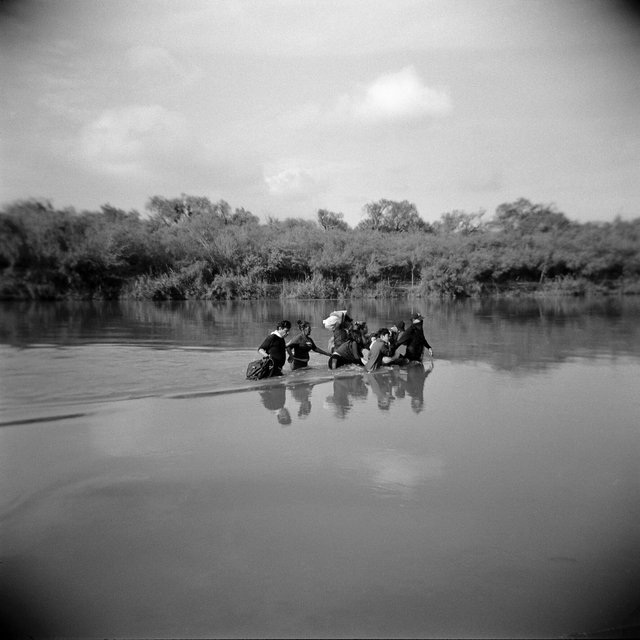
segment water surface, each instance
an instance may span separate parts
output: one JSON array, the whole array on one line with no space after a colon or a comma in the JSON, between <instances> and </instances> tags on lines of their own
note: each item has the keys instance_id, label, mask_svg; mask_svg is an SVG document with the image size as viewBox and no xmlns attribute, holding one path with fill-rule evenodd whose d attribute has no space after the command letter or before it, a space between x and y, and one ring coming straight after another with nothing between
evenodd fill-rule
<instances>
[{"instance_id":1,"label":"water surface","mask_svg":"<svg viewBox=\"0 0 640 640\"><path fill-rule=\"evenodd\" d=\"M0 423L2 554L0 572L6 620L29 635L79 637L558 637L623 625L633 616L640 587L639 439L640 303L631 298L596 300L543 300L454 303L367 302L351 306L353 317L366 319L372 329L405 319L416 309L426 315L425 332L435 351L435 361L366 375L356 368L329 371L324 357L313 354L310 368L270 381L246 382L243 371L258 345L280 318L312 320L315 341L323 345L329 336L320 323L337 302L8 304L0 307Z\"/></svg>"}]
</instances>

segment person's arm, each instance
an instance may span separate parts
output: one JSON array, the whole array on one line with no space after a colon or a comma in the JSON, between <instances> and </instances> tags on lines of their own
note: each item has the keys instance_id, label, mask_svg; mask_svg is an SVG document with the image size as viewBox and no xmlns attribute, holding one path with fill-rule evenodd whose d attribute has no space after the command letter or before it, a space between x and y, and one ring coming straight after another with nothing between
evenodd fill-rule
<instances>
[{"instance_id":1,"label":"person's arm","mask_svg":"<svg viewBox=\"0 0 640 640\"><path fill-rule=\"evenodd\" d=\"M292 348L295 341L293 339L286 343L285 348L289 358L293 357L293 350Z\"/></svg>"},{"instance_id":2,"label":"person's arm","mask_svg":"<svg viewBox=\"0 0 640 640\"><path fill-rule=\"evenodd\" d=\"M370 350L369 357L365 365L365 369L367 372L371 372L377 369L380 363L378 362L381 351L381 347L379 342L375 341L372 346Z\"/></svg>"},{"instance_id":3,"label":"person's arm","mask_svg":"<svg viewBox=\"0 0 640 640\"><path fill-rule=\"evenodd\" d=\"M431 357L433 355L433 351L432 348L426 338L423 331L423 333L422 334L424 346L426 347Z\"/></svg>"},{"instance_id":4,"label":"person's arm","mask_svg":"<svg viewBox=\"0 0 640 640\"><path fill-rule=\"evenodd\" d=\"M322 355L329 356L331 356L331 354L317 346L315 342L309 337L308 340L312 345L312 350Z\"/></svg>"},{"instance_id":5,"label":"person's arm","mask_svg":"<svg viewBox=\"0 0 640 640\"><path fill-rule=\"evenodd\" d=\"M295 345L300 343L300 334L288 342L285 347L286 351L288 355L288 361L291 362L295 358L294 349Z\"/></svg>"},{"instance_id":6,"label":"person's arm","mask_svg":"<svg viewBox=\"0 0 640 640\"><path fill-rule=\"evenodd\" d=\"M272 342L272 334L267 337L259 347L258 352L262 358L269 356L268 350L271 346Z\"/></svg>"},{"instance_id":7,"label":"person's arm","mask_svg":"<svg viewBox=\"0 0 640 640\"><path fill-rule=\"evenodd\" d=\"M411 335L409 331L402 331L404 332L400 332L396 340L395 349L397 350L400 346L408 344L411 338Z\"/></svg>"}]
</instances>

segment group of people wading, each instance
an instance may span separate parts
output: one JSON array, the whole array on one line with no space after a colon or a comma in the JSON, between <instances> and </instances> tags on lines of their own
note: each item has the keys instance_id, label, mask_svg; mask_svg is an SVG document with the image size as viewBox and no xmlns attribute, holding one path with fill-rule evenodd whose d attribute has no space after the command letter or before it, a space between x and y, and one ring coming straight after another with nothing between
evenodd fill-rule
<instances>
[{"instance_id":1,"label":"group of people wading","mask_svg":"<svg viewBox=\"0 0 640 640\"><path fill-rule=\"evenodd\" d=\"M363 366L368 373L383 366L407 364L411 362L422 362L425 348L433 358L433 351L424 334L423 327L423 316L419 313L413 313L409 327L405 329L405 321L400 321L389 328L383 327L372 333L368 333L367 322L355 321L344 310L334 312L322 322L325 328L332 330L333 334L329 341L328 351L318 347L311 337L311 326L308 321L298 320L299 335L288 341L285 340L291 329L291 322L287 320L280 321L275 330L267 336L258 349L258 353L264 358L270 358L273 363L271 376L281 375L287 359L293 370L308 366L311 351L328 357L328 367L332 369L351 364Z\"/></svg>"}]
</instances>

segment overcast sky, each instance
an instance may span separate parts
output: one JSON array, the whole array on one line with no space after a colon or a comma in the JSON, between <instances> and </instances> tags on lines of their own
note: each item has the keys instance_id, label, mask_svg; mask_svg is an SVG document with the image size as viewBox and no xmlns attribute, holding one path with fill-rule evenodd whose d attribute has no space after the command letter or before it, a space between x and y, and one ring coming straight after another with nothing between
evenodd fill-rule
<instances>
[{"instance_id":1,"label":"overcast sky","mask_svg":"<svg viewBox=\"0 0 640 640\"><path fill-rule=\"evenodd\" d=\"M640 217L640 23L634 13L615 1L565 0L315 0L209 1L175 0L46 0L42 2L1 2L0 43L2 81L0 202L29 197L49 198L58 207L97 210L102 203L143 212L149 196L198 195L244 207L261 216L314 218L319 207L342 213L352 226L361 219L363 204L382 198L412 201L427 222L452 209L493 214L497 205L524 197L536 203L554 204L573 221Z\"/></svg>"}]
</instances>

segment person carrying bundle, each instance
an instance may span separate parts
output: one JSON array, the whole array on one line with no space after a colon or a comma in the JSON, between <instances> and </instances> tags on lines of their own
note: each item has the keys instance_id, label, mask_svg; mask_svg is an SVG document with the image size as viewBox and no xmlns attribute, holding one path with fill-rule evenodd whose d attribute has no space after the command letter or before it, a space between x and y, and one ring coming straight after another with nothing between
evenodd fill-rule
<instances>
[{"instance_id":1,"label":"person carrying bundle","mask_svg":"<svg viewBox=\"0 0 640 640\"><path fill-rule=\"evenodd\" d=\"M354 336L353 327L353 320L348 314L346 310L334 312L328 318L323 321L325 328L333 328L333 334L330 344L330 349L332 353L328 364L329 368L334 369L347 364L357 364L362 366L365 362L362 355L362 343Z\"/></svg>"}]
</instances>

